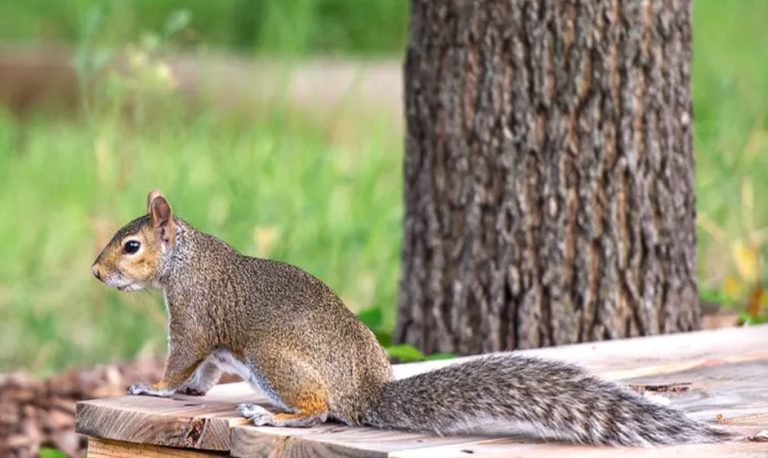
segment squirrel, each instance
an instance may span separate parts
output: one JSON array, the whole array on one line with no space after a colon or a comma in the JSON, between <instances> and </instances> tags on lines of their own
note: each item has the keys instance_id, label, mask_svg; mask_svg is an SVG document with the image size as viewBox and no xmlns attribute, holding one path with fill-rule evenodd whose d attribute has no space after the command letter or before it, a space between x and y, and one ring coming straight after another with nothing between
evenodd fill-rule
<instances>
[{"instance_id":1,"label":"squirrel","mask_svg":"<svg viewBox=\"0 0 768 458\"><path fill-rule=\"evenodd\" d=\"M168 352L162 381L151 385L140 383L127 387L128 395L171 396L175 394L203 395L217 383L223 371L236 374L265 393L273 405L272 411L252 403L239 404L238 411L257 426L309 427L332 419L347 425L432 433L442 435L496 431L533 433L541 437L590 444L646 446L669 444L718 442L731 434L685 416L682 412L652 402L627 389L597 377L576 366L507 352L494 353L396 381L386 354L373 334L321 280L291 264L246 256L215 237L199 231L172 213L171 206L158 189L148 194L147 213L119 229L94 262L91 274L107 285L126 292L149 288L162 290L169 319Z\"/></svg>"}]
</instances>

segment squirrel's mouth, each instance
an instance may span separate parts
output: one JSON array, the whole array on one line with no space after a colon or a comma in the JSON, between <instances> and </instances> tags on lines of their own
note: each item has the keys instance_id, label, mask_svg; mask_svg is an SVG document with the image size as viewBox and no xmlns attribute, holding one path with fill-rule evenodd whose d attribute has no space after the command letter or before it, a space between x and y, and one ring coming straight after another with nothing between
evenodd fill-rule
<instances>
[{"instance_id":1,"label":"squirrel's mouth","mask_svg":"<svg viewBox=\"0 0 768 458\"><path fill-rule=\"evenodd\" d=\"M117 286L115 287L120 291L127 292L134 291L142 289L141 285L137 283L129 283L129 284Z\"/></svg>"},{"instance_id":2,"label":"squirrel's mouth","mask_svg":"<svg viewBox=\"0 0 768 458\"><path fill-rule=\"evenodd\" d=\"M134 281L131 279L127 278L119 272L112 272L104 278L99 278L101 281L110 287L118 290L124 292L134 291L139 290L145 288L140 282Z\"/></svg>"}]
</instances>

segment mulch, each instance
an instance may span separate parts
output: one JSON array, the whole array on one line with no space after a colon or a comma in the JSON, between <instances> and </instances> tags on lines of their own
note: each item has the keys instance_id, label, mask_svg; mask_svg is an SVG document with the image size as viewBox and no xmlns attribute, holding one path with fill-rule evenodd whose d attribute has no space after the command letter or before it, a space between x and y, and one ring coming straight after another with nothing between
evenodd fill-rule
<instances>
[{"instance_id":1,"label":"mulch","mask_svg":"<svg viewBox=\"0 0 768 458\"><path fill-rule=\"evenodd\" d=\"M85 438L75 433L75 405L77 400L123 395L128 384L138 381L158 381L162 374L162 361L147 359L130 363L106 365L87 370L68 370L46 379L39 379L21 373L9 374L0 374L0 457L37 457L41 448L48 447L59 449L70 457L82 457L86 445Z\"/></svg>"}]
</instances>

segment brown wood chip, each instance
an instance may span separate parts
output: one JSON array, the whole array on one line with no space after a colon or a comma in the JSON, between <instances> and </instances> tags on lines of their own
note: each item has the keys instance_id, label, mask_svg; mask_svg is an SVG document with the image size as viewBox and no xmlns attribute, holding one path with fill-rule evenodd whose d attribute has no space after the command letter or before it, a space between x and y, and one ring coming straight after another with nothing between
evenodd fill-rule
<instances>
[{"instance_id":1,"label":"brown wood chip","mask_svg":"<svg viewBox=\"0 0 768 458\"><path fill-rule=\"evenodd\" d=\"M682 383L658 384L633 384L627 385L632 389L640 393L646 392L665 393L676 393L689 391L691 387L691 382L680 382Z\"/></svg>"}]
</instances>

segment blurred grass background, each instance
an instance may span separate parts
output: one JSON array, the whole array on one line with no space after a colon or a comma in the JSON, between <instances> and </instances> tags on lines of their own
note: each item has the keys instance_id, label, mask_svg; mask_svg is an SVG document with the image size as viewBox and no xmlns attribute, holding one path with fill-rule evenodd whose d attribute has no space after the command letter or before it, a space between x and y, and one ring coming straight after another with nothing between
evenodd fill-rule
<instances>
[{"instance_id":1,"label":"blurred grass background","mask_svg":"<svg viewBox=\"0 0 768 458\"><path fill-rule=\"evenodd\" d=\"M0 5L0 45L7 49L64 44L73 49L75 65L88 97L81 97L82 112L63 116L40 109L21 118L7 109L0 115L0 372L20 368L38 373L146 354L162 354L165 348L165 316L158 293L123 294L108 290L90 277L89 264L117 227L145 211L145 195L153 186L162 188L176 211L195 226L226 240L245 253L294 262L327 282L385 338L394 321L400 250L402 129L382 100L400 97L398 91L381 95L379 100L360 98L351 86L344 102L317 117L293 103L274 102L257 109L259 116L247 116L198 105L193 111L184 106L164 59L179 54L208 58L221 56L289 62L285 73L301 72L303 62L330 57L364 67L374 58L398 72L406 38L407 4L406 0L322 0L278 1L28 0ZM703 299L741 311L750 301L763 304L766 208L761 199L768 190L768 31L768 2L757 0L694 0L693 84L699 237L698 271ZM133 73L92 79L117 52L127 56ZM324 104L306 96L306 106Z\"/></svg>"},{"instance_id":2,"label":"blurred grass background","mask_svg":"<svg viewBox=\"0 0 768 458\"><path fill-rule=\"evenodd\" d=\"M290 1L270 0L110 0L28 0L21 2L5 2L0 20L0 33L7 42L27 43L36 41L51 42L75 42L83 33L83 19L94 13L95 7L105 14L105 27L98 40L105 45L119 46L136 37L137 32L161 30L169 16L178 11L188 11L195 18L194 24L177 37L177 44L186 47L203 46L221 50L278 55L336 54L365 56L374 55L393 55L401 52L406 41L407 19L407 0L294 0Z\"/></svg>"}]
</instances>

